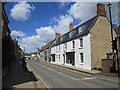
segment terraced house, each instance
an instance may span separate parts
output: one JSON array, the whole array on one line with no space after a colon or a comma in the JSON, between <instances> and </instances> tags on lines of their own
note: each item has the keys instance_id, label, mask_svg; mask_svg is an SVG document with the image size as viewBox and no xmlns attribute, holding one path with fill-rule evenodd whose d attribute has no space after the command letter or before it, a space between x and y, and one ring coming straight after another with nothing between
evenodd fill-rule
<instances>
[{"instance_id":1,"label":"terraced house","mask_svg":"<svg viewBox=\"0 0 120 90\"><path fill-rule=\"evenodd\" d=\"M68 65L77 67L89 70L93 69L91 68L96 66L99 67L101 67L102 66L101 59L105 58L108 56L105 54L113 52L112 51L111 48L111 32L109 19L106 16L105 5L103 4L98 3L97 6L97 15L92 18L89 20L80 25L75 28L72 26L75 26L71 23L70 22L69 28L70 30L65 34L58 38L54 44L51 49L51 59L53 63ZM118 36L117 35L115 29L113 28L114 37Z\"/></svg>"}]
</instances>

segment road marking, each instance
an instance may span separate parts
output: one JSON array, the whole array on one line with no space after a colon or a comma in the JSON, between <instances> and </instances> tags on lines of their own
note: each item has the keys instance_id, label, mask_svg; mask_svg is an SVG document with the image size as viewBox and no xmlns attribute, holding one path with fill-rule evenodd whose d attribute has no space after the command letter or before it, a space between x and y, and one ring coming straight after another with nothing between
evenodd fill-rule
<instances>
[{"instance_id":1,"label":"road marking","mask_svg":"<svg viewBox=\"0 0 120 90\"><path fill-rule=\"evenodd\" d=\"M71 71L77 73L83 74L89 76L93 76L91 75L86 73L73 70L69 69L64 67L58 66L57 65L53 63L47 62L47 63L52 65L56 67L58 67L64 69L68 71Z\"/></svg>"},{"instance_id":2,"label":"road marking","mask_svg":"<svg viewBox=\"0 0 120 90\"><path fill-rule=\"evenodd\" d=\"M79 79L72 77L61 72L58 72L55 70L54 70L43 65L40 65L43 67L48 69L52 71L54 71L58 73L59 74L63 75L64 76L68 77L74 80L78 80L76 81L81 80L85 80L96 79L96 77L92 77Z\"/></svg>"},{"instance_id":3,"label":"road marking","mask_svg":"<svg viewBox=\"0 0 120 90\"><path fill-rule=\"evenodd\" d=\"M52 88L43 78L39 75L38 74L30 65L29 63L29 66L34 73L43 83L48 89L49 90L51 88Z\"/></svg>"},{"instance_id":4,"label":"road marking","mask_svg":"<svg viewBox=\"0 0 120 90\"><path fill-rule=\"evenodd\" d=\"M48 68L46 66L40 65L43 67Z\"/></svg>"},{"instance_id":5,"label":"road marking","mask_svg":"<svg viewBox=\"0 0 120 90\"><path fill-rule=\"evenodd\" d=\"M56 71L50 68L46 68L52 71Z\"/></svg>"},{"instance_id":6,"label":"road marking","mask_svg":"<svg viewBox=\"0 0 120 90\"><path fill-rule=\"evenodd\" d=\"M58 73L65 76L70 78L74 80L80 80L73 77L69 76L60 72L56 72Z\"/></svg>"},{"instance_id":7,"label":"road marking","mask_svg":"<svg viewBox=\"0 0 120 90\"><path fill-rule=\"evenodd\" d=\"M80 80L85 80L96 79L96 77L91 77L87 78L83 78Z\"/></svg>"},{"instance_id":8,"label":"road marking","mask_svg":"<svg viewBox=\"0 0 120 90\"><path fill-rule=\"evenodd\" d=\"M56 71L43 65L40 65L43 67L48 69L52 71Z\"/></svg>"}]
</instances>

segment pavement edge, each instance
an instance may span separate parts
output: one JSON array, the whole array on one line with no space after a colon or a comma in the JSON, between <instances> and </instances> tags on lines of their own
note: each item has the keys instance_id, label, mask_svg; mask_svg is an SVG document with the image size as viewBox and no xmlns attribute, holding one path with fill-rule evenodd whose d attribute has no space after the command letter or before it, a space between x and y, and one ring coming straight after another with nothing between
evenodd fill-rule
<instances>
[{"instance_id":1,"label":"pavement edge","mask_svg":"<svg viewBox=\"0 0 120 90\"><path fill-rule=\"evenodd\" d=\"M54 65L65 68L73 70L80 72L86 73L91 75L95 75L98 79L107 80L113 82L118 83L118 78L116 78L108 76L96 74L88 72L82 71L83 70L78 70L73 68L61 65L49 62L46 62L51 64Z\"/></svg>"},{"instance_id":2,"label":"pavement edge","mask_svg":"<svg viewBox=\"0 0 120 90\"><path fill-rule=\"evenodd\" d=\"M43 79L40 75L38 75L34 69L28 64L27 65L28 69L34 73L34 74L37 78L38 79L41 81L42 81L42 82L46 87L48 90L50 90L50 88L53 88L44 80Z\"/></svg>"}]
</instances>

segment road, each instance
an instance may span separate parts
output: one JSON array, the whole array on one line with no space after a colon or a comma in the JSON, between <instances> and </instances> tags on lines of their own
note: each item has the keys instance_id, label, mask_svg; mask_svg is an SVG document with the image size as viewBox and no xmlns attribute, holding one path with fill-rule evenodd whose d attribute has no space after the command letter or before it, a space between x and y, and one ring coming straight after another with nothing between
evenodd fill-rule
<instances>
[{"instance_id":1,"label":"road","mask_svg":"<svg viewBox=\"0 0 120 90\"><path fill-rule=\"evenodd\" d=\"M42 77L43 80L48 83L48 85L52 88L118 88L118 84L114 82L107 81L99 79L98 79L92 75L87 74L80 72L75 71L67 69L57 66L54 65L46 62L38 62L31 60L29 60L27 61L30 66L40 77Z\"/></svg>"}]
</instances>

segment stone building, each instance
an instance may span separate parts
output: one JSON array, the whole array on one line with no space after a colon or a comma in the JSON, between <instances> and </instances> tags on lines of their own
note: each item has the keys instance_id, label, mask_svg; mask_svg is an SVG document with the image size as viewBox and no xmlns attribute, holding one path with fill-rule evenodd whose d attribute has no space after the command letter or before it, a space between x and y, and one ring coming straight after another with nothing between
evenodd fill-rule
<instances>
[{"instance_id":1,"label":"stone building","mask_svg":"<svg viewBox=\"0 0 120 90\"><path fill-rule=\"evenodd\" d=\"M2 29L2 65L5 66L9 63L11 62L8 61L8 57L10 57L10 43L11 39L10 32L11 34L9 27L8 28L9 21L7 17L6 13L4 9L4 4L5 4L3 1L2 6L2 23L1 21Z\"/></svg>"},{"instance_id":2,"label":"stone building","mask_svg":"<svg viewBox=\"0 0 120 90\"><path fill-rule=\"evenodd\" d=\"M40 49L36 52L38 57L39 57L40 61L42 60L50 62L51 60L51 47L54 43L60 36L60 33L56 33L55 35L55 39L51 41L47 44L42 47L40 48L42 49Z\"/></svg>"},{"instance_id":3,"label":"stone building","mask_svg":"<svg viewBox=\"0 0 120 90\"><path fill-rule=\"evenodd\" d=\"M53 62L58 64L62 64L76 67L85 69L90 70L95 67L100 67L102 66L101 59L105 58L108 56L105 54L113 52L112 51L111 48L111 32L109 19L106 16L105 5L103 4L98 3L97 6L97 15L85 22L78 26L74 28L72 23L70 23L69 28L70 28L69 32L68 32L60 37L56 41L54 45L52 45L51 52L52 63ZM117 35L114 28L113 29L114 37L118 36Z\"/></svg>"},{"instance_id":4,"label":"stone building","mask_svg":"<svg viewBox=\"0 0 120 90\"><path fill-rule=\"evenodd\" d=\"M0 29L1 27L2 37L2 76L3 76L7 73L14 61L18 59L23 52L22 49L21 50L19 44L18 46L18 42L15 38L14 41L10 35L11 32L8 26L9 22L9 20L8 19L4 8L5 2L0 3L2 4L2 17L0 17L1 21L1 25Z\"/></svg>"}]
</instances>

